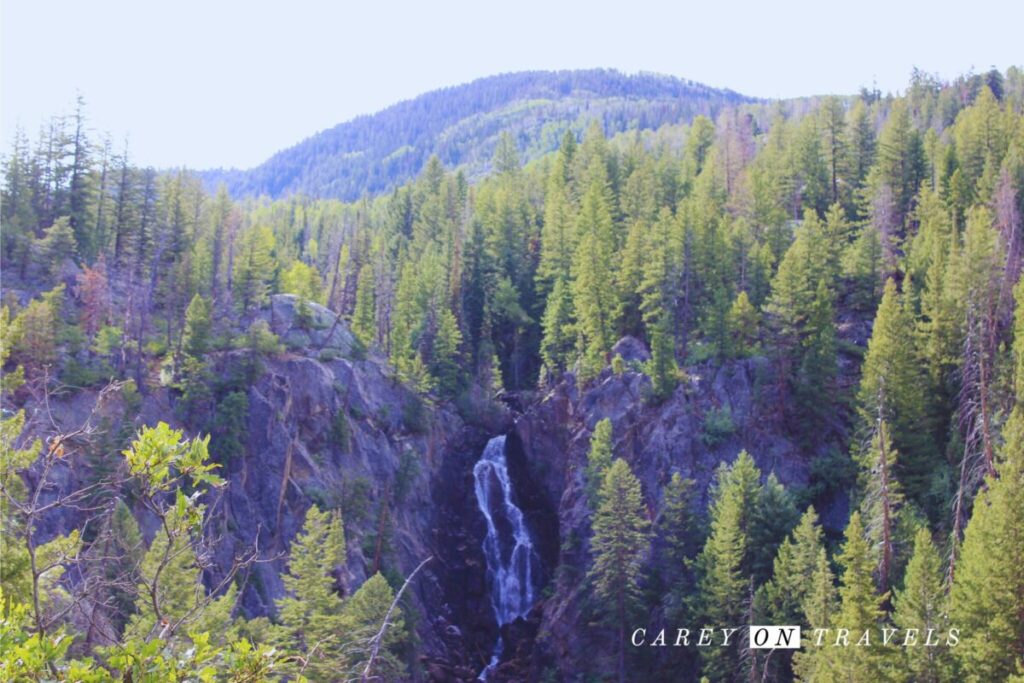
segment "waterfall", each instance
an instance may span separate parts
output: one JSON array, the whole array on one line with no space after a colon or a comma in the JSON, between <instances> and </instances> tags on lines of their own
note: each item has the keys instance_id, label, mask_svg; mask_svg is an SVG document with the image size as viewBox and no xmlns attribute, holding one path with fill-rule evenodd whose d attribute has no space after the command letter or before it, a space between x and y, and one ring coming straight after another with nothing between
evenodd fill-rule
<instances>
[{"instance_id":1,"label":"waterfall","mask_svg":"<svg viewBox=\"0 0 1024 683\"><path fill-rule=\"evenodd\" d=\"M491 587L491 603L499 628L527 614L534 601L534 582L539 560L521 510L516 504L508 473L505 452L506 437L502 435L491 439L487 444L481 457L474 467L475 489L478 505L487 523L487 532L483 545ZM490 663L479 676L480 680L486 680L488 674L497 664L502 653L503 644L500 633Z\"/></svg>"}]
</instances>

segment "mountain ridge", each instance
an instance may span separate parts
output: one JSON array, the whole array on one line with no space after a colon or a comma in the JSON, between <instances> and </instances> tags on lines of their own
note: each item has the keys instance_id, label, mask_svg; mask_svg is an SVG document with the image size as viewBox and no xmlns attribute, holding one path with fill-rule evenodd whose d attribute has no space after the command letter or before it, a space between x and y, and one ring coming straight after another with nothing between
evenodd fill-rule
<instances>
[{"instance_id":1,"label":"mountain ridge","mask_svg":"<svg viewBox=\"0 0 1024 683\"><path fill-rule=\"evenodd\" d=\"M356 199L363 195L384 193L415 176L430 156L435 154L449 167L463 167L471 178L483 175L489 168L490 158L500 133L511 132L526 161L554 149L565 130L581 131L591 120L600 119L608 135L635 128L647 129L690 120L700 114L714 116L723 106L760 101L728 89L713 87L673 76L646 72L628 74L612 69L576 70L511 72L477 79L467 83L441 88L398 102L375 113L361 115L314 134L249 169L210 169L198 172L209 190L224 184L234 197L266 195L275 198L301 193L318 198Z\"/></svg>"}]
</instances>

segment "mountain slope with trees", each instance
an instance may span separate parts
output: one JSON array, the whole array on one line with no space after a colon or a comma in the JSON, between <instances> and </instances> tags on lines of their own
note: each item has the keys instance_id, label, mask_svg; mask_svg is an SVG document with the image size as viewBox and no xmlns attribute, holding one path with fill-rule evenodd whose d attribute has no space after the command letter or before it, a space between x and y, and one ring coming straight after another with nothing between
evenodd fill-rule
<instances>
[{"instance_id":1,"label":"mountain slope with trees","mask_svg":"<svg viewBox=\"0 0 1024 683\"><path fill-rule=\"evenodd\" d=\"M609 134L635 129L654 129L666 124L686 122L701 114L714 117L723 107L752 100L736 93L677 78L653 74L626 75L615 70L550 71L516 72L480 79L467 84L440 89L397 104L375 114L362 116L314 135L250 170L211 170L199 174L211 190L223 181L233 197L266 195L276 199L300 192L311 197L353 200L393 189L416 176L433 154L448 168L462 167L474 181L490 170L490 161L500 133L509 132L529 160L555 149L566 129L579 133L589 120L599 120Z\"/></svg>"}]
</instances>

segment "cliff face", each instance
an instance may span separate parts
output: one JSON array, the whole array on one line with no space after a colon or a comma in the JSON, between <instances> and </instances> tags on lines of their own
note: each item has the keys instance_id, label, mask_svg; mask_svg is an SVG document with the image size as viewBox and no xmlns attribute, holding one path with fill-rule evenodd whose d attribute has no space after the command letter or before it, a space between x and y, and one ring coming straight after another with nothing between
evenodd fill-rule
<instances>
[{"instance_id":1,"label":"cliff face","mask_svg":"<svg viewBox=\"0 0 1024 683\"><path fill-rule=\"evenodd\" d=\"M216 555L206 583L216 585L235 559L258 548L260 560L241 574L240 610L248 617L272 615L285 590L280 575L287 570L288 550L311 505L341 510L346 529L347 563L337 568L336 583L343 595L351 594L378 569L398 583L426 558L432 557L403 597L407 622L414 632L407 654L411 676L418 680L471 681L486 663L498 632L490 606L482 544L486 529L474 496L472 468L488 439L511 428L510 412L485 401L469 421L448 405L433 405L395 379L383 358L362 352L346 325L325 308L310 303L301 311L294 296L278 295L260 315L280 338L286 351L262 358L258 375L245 389L248 401L242 452L217 464L228 485L206 499L210 536L216 539ZM49 478L55 484L45 494L52 499L97 477L97 467L116 467L119 439L128 439L137 428L163 421L192 434L178 416L176 390L158 385L155 378L132 410L118 392L79 391L52 396L49 404L28 403L26 435L47 434L53 423L66 432L87 421L94 426L88 441ZM247 359L245 351L211 353L210 361L216 377L231 377ZM47 518L41 528L44 537L67 532L84 521L73 510L61 510ZM153 536L155 520L139 507L133 510L147 539Z\"/></svg>"},{"instance_id":2,"label":"cliff face","mask_svg":"<svg viewBox=\"0 0 1024 683\"><path fill-rule=\"evenodd\" d=\"M529 673L532 678L557 672L558 680L584 680L586 672L600 670L603 652L613 653L615 645L606 630L588 622L586 576L589 566L590 511L585 496L584 477L591 434L597 422L610 417L613 427L614 455L626 459L642 484L649 517L653 521L660 511L663 489L675 472L696 482L700 512L705 508L714 474L719 464L732 462L742 448L748 450L766 477L772 471L787 488L798 488L810 482L812 461L827 449L827 434L815 448L797 443L779 427L769 385L770 364L756 358L689 369L689 376L663 404L653 405L645 400L650 380L641 373L629 370L618 376L607 369L589 389L581 390L570 375L516 421L509 448L539 489L527 500L536 532L545 544L559 549L550 570L551 582L532 616L537 634L530 658L513 663L505 669L508 681ZM838 498L820 501L824 520L845 518L846 499Z\"/></svg>"},{"instance_id":3,"label":"cliff face","mask_svg":"<svg viewBox=\"0 0 1024 683\"><path fill-rule=\"evenodd\" d=\"M488 680L579 680L602 666L600 653L615 648L608 632L590 623L586 575L590 565L590 510L584 495L584 474L591 433L599 419L612 419L615 456L626 459L641 482L650 519L657 518L664 486L675 472L696 481L697 504L703 511L716 467L747 449L765 474L772 472L787 486L798 487L811 480L811 463L828 446L827 434L816 448L795 443L779 426L768 361L757 358L692 368L671 397L657 406L647 399L650 382L634 365L618 376L608 369L584 389L569 374L543 397L513 396L519 415L481 400L473 412L428 403L394 378L383 358L362 353L345 324L317 305L300 312L295 298L281 295L262 314L288 350L264 359L258 378L247 387L248 409L243 452L220 465L229 484L208 501L212 532L220 537L215 565L227 569L234 558L258 546L261 559L244 576L240 607L247 617L274 614L274 602L283 596L288 549L311 504L342 510L348 544L347 563L336 572L339 589L349 595L378 569L399 580L427 557L433 557L406 594L407 620L416 634L408 654L415 680L470 681L485 667L499 634L491 608L486 562L481 547L487 529L474 495L473 467L490 436L508 432L506 458L518 505L523 510L541 561L540 599L527 619L503 627L504 662ZM174 391L153 387L141 402L134 426L165 420L175 426ZM51 405L55 419L68 425L79 423L97 395L80 391ZM60 477L61 488L70 488L88 474L88 462L70 463ZM124 408L115 400L105 400L94 419L125 423ZM845 499L819 501L824 521L845 517ZM230 374L244 352L229 351L216 356L217 372ZM647 353L639 342L625 340L617 348L629 361L642 361ZM60 515L47 524L54 533L74 527L75 519ZM144 532L153 526L141 510L136 510Z\"/></svg>"},{"instance_id":4,"label":"cliff face","mask_svg":"<svg viewBox=\"0 0 1024 683\"><path fill-rule=\"evenodd\" d=\"M395 379L381 357L361 358L346 325L324 309L312 305L312 324L297 325L293 298L279 295L264 316L291 351L266 361L262 375L248 390L248 436L244 456L224 464L230 484L215 514L230 542L222 544L219 564L227 567L233 554L257 544L268 561L256 566L242 596L243 608L251 615L273 613L273 601L284 594L280 575L286 566L282 558L311 504L341 509L345 522L349 559L337 578L342 590L349 594L378 569L398 578L408 574L424 559L432 557L409 591L407 621L415 626L415 653L422 666L414 674L438 680L473 680L497 633L489 606L481 545L485 531L473 495L472 466L490 435L508 429L509 415L493 407L471 425L448 406L431 406Z\"/></svg>"}]
</instances>

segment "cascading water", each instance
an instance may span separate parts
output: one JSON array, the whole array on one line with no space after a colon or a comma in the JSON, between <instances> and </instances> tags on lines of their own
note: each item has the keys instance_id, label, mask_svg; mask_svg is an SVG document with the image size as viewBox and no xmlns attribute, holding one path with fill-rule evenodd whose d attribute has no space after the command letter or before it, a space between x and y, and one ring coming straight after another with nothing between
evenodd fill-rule
<instances>
[{"instance_id":1,"label":"cascading water","mask_svg":"<svg viewBox=\"0 0 1024 683\"><path fill-rule=\"evenodd\" d=\"M487 532L483 546L491 588L491 603L499 628L527 614L534 601L534 582L539 561L521 509L516 505L508 473L505 452L506 437L502 435L491 439L487 444L481 457L474 467L475 489L478 505L487 523ZM490 662L480 675L480 680L486 680L488 673L498 664L503 648L503 642L500 633Z\"/></svg>"}]
</instances>

